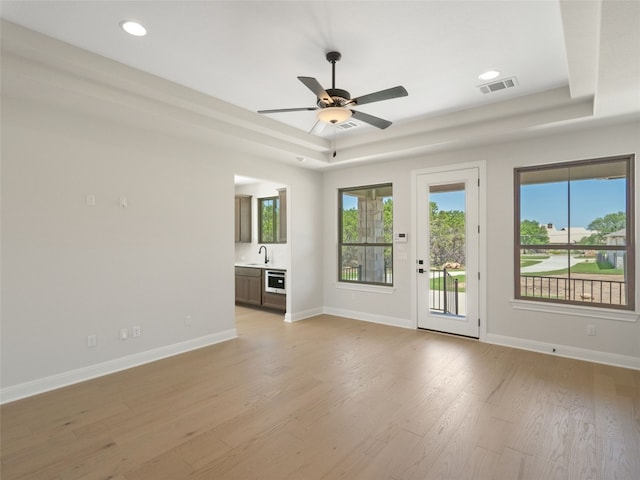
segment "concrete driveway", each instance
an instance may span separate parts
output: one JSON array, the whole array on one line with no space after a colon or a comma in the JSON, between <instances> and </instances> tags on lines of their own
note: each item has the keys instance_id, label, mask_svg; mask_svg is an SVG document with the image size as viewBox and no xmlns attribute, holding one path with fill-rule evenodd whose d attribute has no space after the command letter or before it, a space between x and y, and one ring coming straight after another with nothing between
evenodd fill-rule
<instances>
[{"instance_id":1,"label":"concrete driveway","mask_svg":"<svg viewBox=\"0 0 640 480\"><path fill-rule=\"evenodd\" d=\"M521 273L529 273L550 271L561 270L585 261L585 258L576 258L574 255L570 256L568 261L566 255L551 255L550 257L541 261L533 265L521 268Z\"/></svg>"}]
</instances>

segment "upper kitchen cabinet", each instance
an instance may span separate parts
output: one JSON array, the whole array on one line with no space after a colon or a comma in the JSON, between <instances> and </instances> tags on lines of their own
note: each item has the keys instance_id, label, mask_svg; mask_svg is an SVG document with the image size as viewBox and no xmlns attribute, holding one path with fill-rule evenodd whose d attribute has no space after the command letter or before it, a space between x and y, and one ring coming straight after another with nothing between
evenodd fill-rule
<instances>
[{"instance_id":1,"label":"upper kitchen cabinet","mask_svg":"<svg viewBox=\"0 0 640 480\"><path fill-rule=\"evenodd\" d=\"M235 243L251 243L252 237L251 227L252 223L251 218L251 209L252 197L248 195L235 195Z\"/></svg>"},{"instance_id":2,"label":"upper kitchen cabinet","mask_svg":"<svg viewBox=\"0 0 640 480\"><path fill-rule=\"evenodd\" d=\"M286 188L278 189L279 197L280 208L279 225L279 241L282 243L286 243L287 239L287 192Z\"/></svg>"},{"instance_id":3,"label":"upper kitchen cabinet","mask_svg":"<svg viewBox=\"0 0 640 480\"><path fill-rule=\"evenodd\" d=\"M286 206L286 189L278 189L278 196L263 197L258 199L258 243L287 243Z\"/></svg>"}]
</instances>

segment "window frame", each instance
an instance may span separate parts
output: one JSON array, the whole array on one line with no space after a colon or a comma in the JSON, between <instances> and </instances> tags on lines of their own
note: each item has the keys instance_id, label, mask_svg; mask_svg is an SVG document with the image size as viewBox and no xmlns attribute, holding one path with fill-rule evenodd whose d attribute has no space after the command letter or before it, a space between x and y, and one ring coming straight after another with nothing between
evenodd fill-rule
<instances>
[{"instance_id":1,"label":"window frame","mask_svg":"<svg viewBox=\"0 0 640 480\"><path fill-rule=\"evenodd\" d=\"M262 197L257 199L258 201L257 207L258 211L258 243L263 244L277 244L286 243L286 240L281 238L280 231L280 218L281 212L280 197L276 195L277 196ZM278 213L273 215L273 240L264 240L263 221L263 203L266 201L274 201L274 212Z\"/></svg>"},{"instance_id":2,"label":"window frame","mask_svg":"<svg viewBox=\"0 0 640 480\"><path fill-rule=\"evenodd\" d=\"M392 203L391 234L390 242L359 242L347 243L343 242L343 194L350 191L370 190L384 188L391 188L391 194L389 197L393 200L393 182L382 183L341 188L338 189L338 231L337 272L337 280L339 284L375 286L377 287L390 288L394 286L393 274L394 270L393 223L393 212L395 205ZM390 272L391 282L378 282L359 280L342 279L342 252L344 246L363 247L365 248L370 247L389 248L391 252L391 259ZM385 279L387 275L387 271L385 266Z\"/></svg>"},{"instance_id":3,"label":"window frame","mask_svg":"<svg viewBox=\"0 0 640 480\"><path fill-rule=\"evenodd\" d=\"M587 308L624 310L635 311L636 302L635 239L635 154L629 154L609 157L520 167L514 169L514 299L518 301L525 301L538 302L542 304L556 304L578 306ZM520 263L522 249L547 249L572 251L585 250L585 245L573 243L568 239L566 243L551 243L542 245L526 244L521 244L521 189L520 174L530 172L577 167L618 162L625 161L626 189L625 195L626 209L626 245L594 245L593 250L610 251L617 251L624 250L626 254L626 305L621 305L552 298L528 296L522 295ZM568 225L570 228L571 206L570 190L568 190Z\"/></svg>"}]
</instances>

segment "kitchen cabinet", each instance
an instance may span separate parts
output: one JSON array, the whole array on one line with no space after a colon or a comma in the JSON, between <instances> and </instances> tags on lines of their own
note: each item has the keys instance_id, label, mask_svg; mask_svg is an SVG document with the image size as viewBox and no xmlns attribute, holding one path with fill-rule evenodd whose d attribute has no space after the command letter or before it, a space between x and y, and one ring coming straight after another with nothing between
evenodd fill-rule
<instances>
[{"instance_id":1,"label":"kitchen cabinet","mask_svg":"<svg viewBox=\"0 0 640 480\"><path fill-rule=\"evenodd\" d=\"M235 266L235 299L236 303L253 305L276 310L286 311L286 294L269 292L265 291L264 269L260 268Z\"/></svg>"},{"instance_id":2,"label":"kitchen cabinet","mask_svg":"<svg viewBox=\"0 0 640 480\"><path fill-rule=\"evenodd\" d=\"M281 188L283 189L278 189L279 199L279 205L280 207L279 216L278 242L283 243L287 243L287 192L286 188Z\"/></svg>"},{"instance_id":3,"label":"kitchen cabinet","mask_svg":"<svg viewBox=\"0 0 640 480\"><path fill-rule=\"evenodd\" d=\"M261 306L262 305L263 281L263 277L262 270L257 268L243 267L235 267L235 302Z\"/></svg>"},{"instance_id":4,"label":"kitchen cabinet","mask_svg":"<svg viewBox=\"0 0 640 480\"><path fill-rule=\"evenodd\" d=\"M235 243L250 243L252 238L251 225L251 211L252 197L247 195L235 195Z\"/></svg>"},{"instance_id":5,"label":"kitchen cabinet","mask_svg":"<svg viewBox=\"0 0 640 480\"><path fill-rule=\"evenodd\" d=\"M275 293L267 292L263 291L262 296L262 306L264 307L286 311L286 294Z\"/></svg>"}]
</instances>

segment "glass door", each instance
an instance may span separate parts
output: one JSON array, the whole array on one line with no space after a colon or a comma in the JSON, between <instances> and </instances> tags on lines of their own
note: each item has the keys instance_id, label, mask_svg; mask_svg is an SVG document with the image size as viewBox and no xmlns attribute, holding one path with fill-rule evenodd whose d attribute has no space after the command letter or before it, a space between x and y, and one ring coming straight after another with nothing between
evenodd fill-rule
<instances>
[{"instance_id":1,"label":"glass door","mask_svg":"<svg viewBox=\"0 0 640 480\"><path fill-rule=\"evenodd\" d=\"M418 247L418 327L477 338L479 337L478 303L479 295L478 260L479 225L478 204L478 169L469 169L422 175L417 176Z\"/></svg>"}]
</instances>

